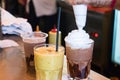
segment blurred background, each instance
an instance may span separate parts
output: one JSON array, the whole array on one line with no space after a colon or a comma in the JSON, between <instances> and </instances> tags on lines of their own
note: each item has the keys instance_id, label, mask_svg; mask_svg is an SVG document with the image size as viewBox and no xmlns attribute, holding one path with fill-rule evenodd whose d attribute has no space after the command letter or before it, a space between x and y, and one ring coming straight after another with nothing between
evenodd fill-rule
<instances>
[{"instance_id":1,"label":"blurred background","mask_svg":"<svg viewBox=\"0 0 120 80\"><path fill-rule=\"evenodd\" d=\"M95 42L93 54L92 69L97 72L107 77L112 78L116 77L120 78L120 43L119 44L120 36L120 30L119 32L120 24L120 11L118 10L114 10L110 8L97 8L89 6L88 5L87 17L87 21L86 25L84 29L88 32L90 36ZM62 33L62 41L61 41L63 46L65 46L65 44L64 39L67 34L72 30L77 28L75 21L75 19L72 7L68 4L61 0L57 0L56 2L57 8L58 10L58 7L61 7L62 11L61 12L61 18L60 29ZM1 7L9 12L13 15L17 17L21 17L26 18L28 19L28 15L26 11L26 5L19 3L19 1L17 0L0 0L1 3L0 4ZM2 32L1 28L3 27L0 27L0 39L2 39ZM0 25L1 23L1 18L0 20ZM57 17L57 13L55 16ZM55 24L57 24L56 21Z\"/></svg>"}]
</instances>

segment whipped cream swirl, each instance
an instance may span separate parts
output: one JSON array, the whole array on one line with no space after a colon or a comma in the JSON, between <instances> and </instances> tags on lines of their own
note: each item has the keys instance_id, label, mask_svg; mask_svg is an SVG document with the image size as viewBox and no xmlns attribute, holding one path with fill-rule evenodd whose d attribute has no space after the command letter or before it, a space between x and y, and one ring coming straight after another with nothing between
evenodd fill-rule
<instances>
[{"instance_id":1,"label":"whipped cream swirl","mask_svg":"<svg viewBox=\"0 0 120 80\"><path fill-rule=\"evenodd\" d=\"M68 45L72 48L74 49L83 48L84 49L85 48L89 48L90 47L92 42L93 42L92 38L91 40L88 33L86 33L86 31L82 29L78 29L80 30L73 30L65 37L65 41L67 45Z\"/></svg>"}]
</instances>

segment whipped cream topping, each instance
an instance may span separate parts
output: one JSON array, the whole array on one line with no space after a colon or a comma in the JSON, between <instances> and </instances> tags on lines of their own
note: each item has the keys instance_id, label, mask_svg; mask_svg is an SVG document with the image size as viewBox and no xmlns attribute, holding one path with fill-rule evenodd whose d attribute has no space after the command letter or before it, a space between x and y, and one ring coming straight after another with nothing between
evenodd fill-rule
<instances>
[{"instance_id":1,"label":"whipped cream topping","mask_svg":"<svg viewBox=\"0 0 120 80\"><path fill-rule=\"evenodd\" d=\"M76 24L78 28L82 28L85 27L86 23L87 9L87 5L83 4L79 4L81 5L73 5L73 9L75 18Z\"/></svg>"},{"instance_id":2,"label":"whipped cream topping","mask_svg":"<svg viewBox=\"0 0 120 80\"><path fill-rule=\"evenodd\" d=\"M93 42L92 38L91 40L88 33L86 33L86 31L82 29L78 29L80 30L72 30L65 38L65 40L66 44L70 46L70 47L76 49L81 48L85 49L83 48L89 48L90 47L92 42Z\"/></svg>"}]
</instances>

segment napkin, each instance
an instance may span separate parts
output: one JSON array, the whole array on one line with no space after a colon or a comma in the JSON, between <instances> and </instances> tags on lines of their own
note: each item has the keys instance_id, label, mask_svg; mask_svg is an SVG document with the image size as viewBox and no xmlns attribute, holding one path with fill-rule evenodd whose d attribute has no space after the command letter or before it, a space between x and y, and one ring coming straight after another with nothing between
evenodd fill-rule
<instances>
[{"instance_id":1,"label":"napkin","mask_svg":"<svg viewBox=\"0 0 120 80\"><path fill-rule=\"evenodd\" d=\"M19 17L16 17L11 14L7 11L3 9L0 7L1 11L1 18L2 32L4 34L13 34L20 35L24 33L31 33L32 31L32 27L31 26L27 21L27 19Z\"/></svg>"},{"instance_id":2,"label":"napkin","mask_svg":"<svg viewBox=\"0 0 120 80\"><path fill-rule=\"evenodd\" d=\"M0 48L4 48L9 47L18 46L20 45L16 42L12 40L6 39L4 40L0 40Z\"/></svg>"}]
</instances>

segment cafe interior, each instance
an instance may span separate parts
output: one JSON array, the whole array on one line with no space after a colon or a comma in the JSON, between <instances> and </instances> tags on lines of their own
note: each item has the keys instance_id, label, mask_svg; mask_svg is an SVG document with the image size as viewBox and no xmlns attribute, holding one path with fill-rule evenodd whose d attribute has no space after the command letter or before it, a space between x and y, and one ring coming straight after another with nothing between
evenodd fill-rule
<instances>
[{"instance_id":1,"label":"cafe interior","mask_svg":"<svg viewBox=\"0 0 120 80\"><path fill-rule=\"evenodd\" d=\"M104 7L100 8L93 7L88 5L87 8L86 23L84 29L90 36L90 38L94 40L93 56L92 57L91 70L98 74L94 79L89 79L92 80L120 80L120 41L119 43L120 37L120 28L120 11L116 9L112 10L114 9ZM2 29L4 25L2 25L2 19L1 21L2 14L0 14L0 40L2 43L2 40L7 39L13 40L14 41L18 43L20 47L18 50L14 47L13 49L9 47L3 48L2 48L0 44L0 80L35 80L34 70L27 74L26 73L27 77L24 78L26 79L22 79L22 77L23 73L19 73L21 72L20 70L24 71L24 69L20 69L14 68L15 65L19 65L19 61L23 63L19 66L24 65L26 64L22 62L25 60L18 57L23 55L17 55L14 53L20 53L20 49L23 44L21 43L21 39L19 36L19 34L15 34L14 32L8 33L3 33L3 29ZM75 29L77 29L77 24L76 26L75 18L72 6L67 3L63 0L57 0L57 8L58 8L56 17L57 16L59 15L59 7L61 8L60 17L60 22L61 40L61 45L65 47L65 43L64 39L68 34L70 32ZM25 8L19 4L12 3L8 4L7 2L7 6L10 6L6 8L5 0L1 0L1 8L7 11L12 15L16 17L24 18L26 22L26 19ZM100 77L100 76L105 77L105 79L101 78ZM4 45L8 44L6 43L2 44ZM5 65L4 66L5 63L9 63ZM12 78L15 76L16 76L16 78ZM11 29L9 28L9 30L13 30ZM10 58L8 57L13 56ZM19 5L19 7L15 7L18 6ZM21 76L17 76L20 75L22 75ZM13 0L16 1L18 0ZM5 54L6 52L6 56Z\"/></svg>"}]
</instances>

